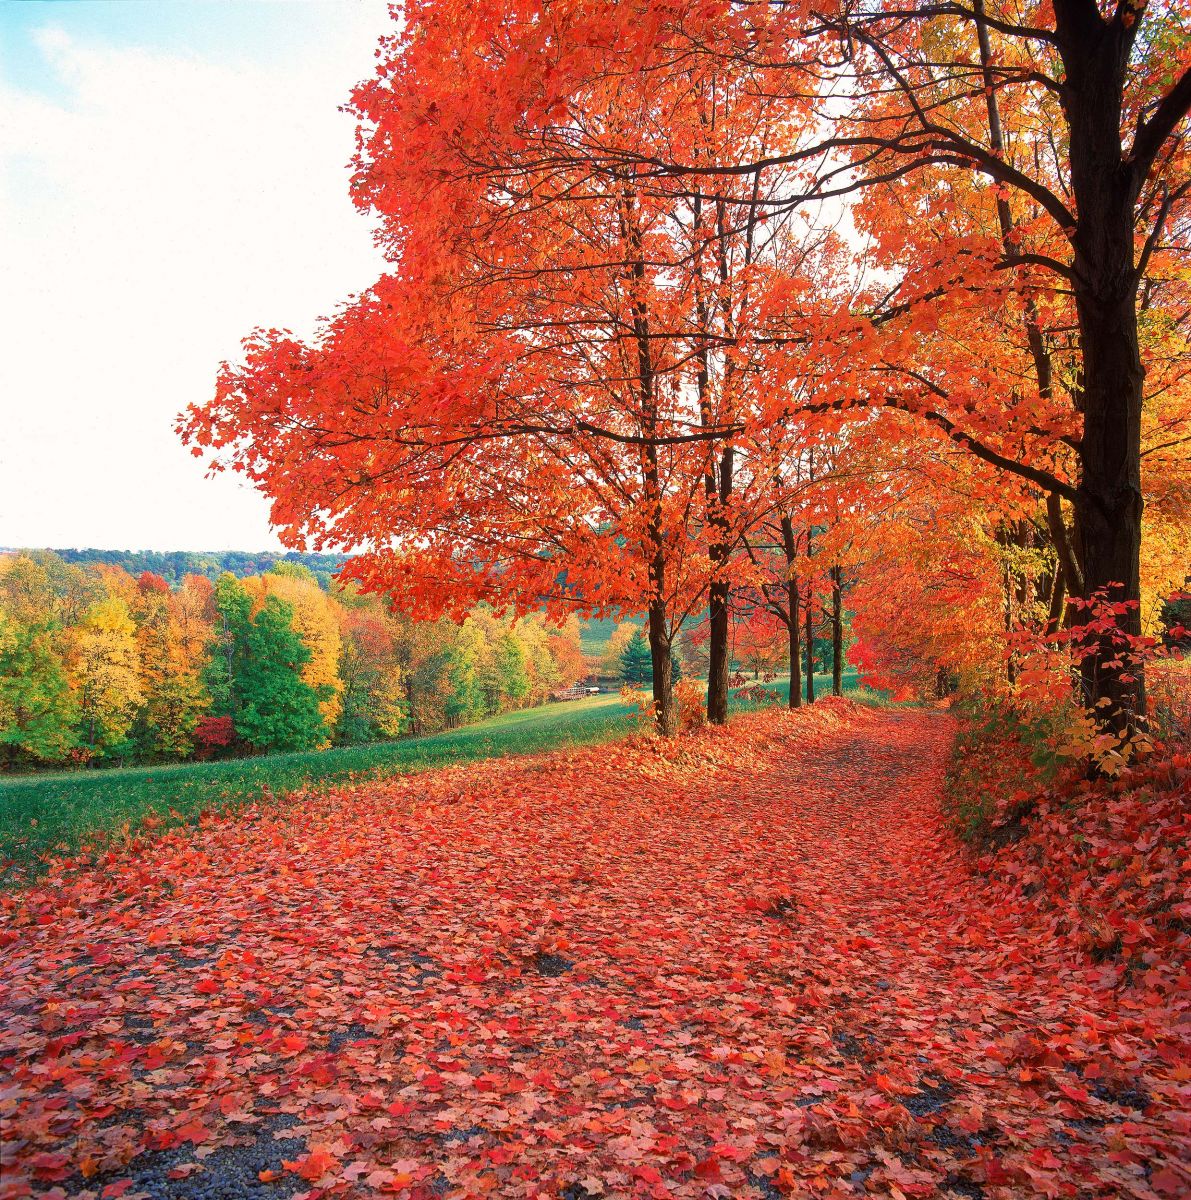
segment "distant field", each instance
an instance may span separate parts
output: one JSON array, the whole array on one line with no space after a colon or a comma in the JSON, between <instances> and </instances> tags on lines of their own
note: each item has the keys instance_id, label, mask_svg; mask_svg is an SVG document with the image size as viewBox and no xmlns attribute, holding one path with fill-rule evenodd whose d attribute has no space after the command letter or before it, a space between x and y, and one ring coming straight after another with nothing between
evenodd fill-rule
<instances>
[{"instance_id":1,"label":"distant field","mask_svg":"<svg viewBox=\"0 0 1191 1200\"><path fill-rule=\"evenodd\" d=\"M168 824L194 821L203 811L236 809L269 792L278 796L302 786L351 782L508 755L532 753L614 739L632 728L632 712L615 694L521 710L447 733L353 747L202 763L0 777L0 878L24 875L49 853L74 851L110 834L138 827L147 816ZM777 693L781 704L788 701L788 679L761 685ZM857 691L855 670L844 673L844 692ZM816 676L818 695L830 694L830 676ZM735 711L756 707L750 701L735 701Z\"/></svg>"},{"instance_id":2,"label":"distant field","mask_svg":"<svg viewBox=\"0 0 1191 1200\"><path fill-rule=\"evenodd\" d=\"M767 683L762 680L753 680L750 672L743 672L747 677L748 681L740 691L756 687L777 692L781 703L788 703L790 683L788 675L780 675L774 680ZM841 676L842 689L845 694L856 694L870 700L882 700L882 695L860 687L857 668L851 667L843 670ZM831 691L831 675L816 672L815 681L815 690L816 698L829 695ZM805 695L805 679L802 679L802 688Z\"/></svg>"},{"instance_id":3,"label":"distant field","mask_svg":"<svg viewBox=\"0 0 1191 1200\"><path fill-rule=\"evenodd\" d=\"M580 627L580 645L583 653L590 657L600 658L606 653L608 644L620 621L614 617L582 619Z\"/></svg>"}]
</instances>

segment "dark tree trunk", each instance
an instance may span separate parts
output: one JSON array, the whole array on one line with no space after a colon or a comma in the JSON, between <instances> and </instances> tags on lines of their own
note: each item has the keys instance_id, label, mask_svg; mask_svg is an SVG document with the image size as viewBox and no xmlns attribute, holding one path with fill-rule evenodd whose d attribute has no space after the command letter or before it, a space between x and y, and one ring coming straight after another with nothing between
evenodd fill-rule
<instances>
[{"instance_id":1,"label":"dark tree trunk","mask_svg":"<svg viewBox=\"0 0 1191 1200\"><path fill-rule=\"evenodd\" d=\"M815 699L814 661L813 652L813 590L808 586L806 598L805 613L806 671L806 698L808 703L813 704Z\"/></svg>"},{"instance_id":2,"label":"dark tree trunk","mask_svg":"<svg viewBox=\"0 0 1191 1200\"><path fill-rule=\"evenodd\" d=\"M1078 217L1074 235L1073 285L1083 362L1078 397L1084 416L1084 432L1079 446L1080 478L1074 503L1074 548L1087 599L1100 592L1131 605L1115 631L1102 635L1080 669L1084 703L1098 713L1103 724L1119 732L1129 731L1144 713L1144 685L1140 670L1119 664L1121 635L1140 634L1140 554L1142 507L1140 448L1144 372L1139 352L1134 209L1141 181L1139 164L1124 159L1121 144L1122 93L1136 25L1102 19L1096 5L1076 0L1055 0L1056 26L1066 73L1065 111L1069 128L1071 185Z\"/></svg>"},{"instance_id":3,"label":"dark tree trunk","mask_svg":"<svg viewBox=\"0 0 1191 1200\"><path fill-rule=\"evenodd\" d=\"M730 622L728 604L730 590L726 575L730 554L725 508L733 489L734 449L728 444L720 450L717 462L714 454L710 456L704 479L709 525L713 532L708 551L712 581L709 588L709 662L706 706L708 722L719 725L726 724L728 717L728 690ZM716 422L711 404L709 348L706 336L710 329L711 313L702 286L697 286L696 306L698 325L704 336L699 345L697 384L701 421L705 428ZM716 260L720 285L727 291L730 275L726 246L728 235L725 205L720 201L715 205ZM696 225L702 221L702 198L696 197L693 202ZM722 309L727 328L733 327L731 308ZM730 360L725 366L725 387L735 368ZM700 259L700 285L702 281L702 267Z\"/></svg>"},{"instance_id":4,"label":"dark tree trunk","mask_svg":"<svg viewBox=\"0 0 1191 1200\"><path fill-rule=\"evenodd\" d=\"M709 590L709 667L706 703L708 722L719 725L727 724L728 716L728 685L730 650L730 614L729 609L730 587L726 572L730 556L727 523L724 517L724 508L732 494L734 467L734 449L729 445L720 452L717 484L715 472L709 472L706 481L712 515L712 524L716 534L709 551L713 575Z\"/></svg>"},{"instance_id":5,"label":"dark tree trunk","mask_svg":"<svg viewBox=\"0 0 1191 1200\"><path fill-rule=\"evenodd\" d=\"M842 696L842 644L843 640L842 621L842 570L838 565L831 569L832 587L832 611L831 615L833 660L832 673L832 694L837 697Z\"/></svg>"},{"instance_id":6,"label":"dark tree trunk","mask_svg":"<svg viewBox=\"0 0 1191 1200\"><path fill-rule=\"evenodd\" d=\"M781 520L782 541L788 575L788 592L785 618L788 630L790 669L790 677L788 703L790 708L800 708L802 703L800 626L801 616L799 583L794 568L797 556L797 543L791 518L783 516Z\"/></svg>"},{"instance_id":7,"label":"dark tree trunk","mask_svg":"<svg viewBox=\"0 0 1191 1200\"><path fill-rule=\"evenodd\" d=\"M813 627L813 608L814 592L812 575L807 584L805 603L805 642L806 664L806 702L813 704L815 699ZM809 562L812 556L812 532L808 526L807 535L807 557ZM810 478L813 479L813 454L812 452Z\"/></svg>"},{"instance_id":8,"label":"dark tree trunk","mask_svg":"<svg viewBox=\"0 0 1191 1200\"><path fill-rule=\"evenodd\" d=\"M707 717L712 724L725 724L728 716L729 632L728 584L726 580L714 580L709 589L709 660L707 694Z\"/></svg>"},{"instance_id":9,"label":"dark tree trunk","mask_svg":"<svg viewBox=\"0 0 1191 1200\"><path fill-rule=\"evenodd\" d=\"M652 690L657 728L661 736L670 737L677 733L677 711L674 697L671 634L666 611L667 579L667 551L663 530L662 497L657 440L657 403L654 391L655 380L648 306L639 298L632 305L634 334L637 346L637 385L644 438L641 448L641 462L646 501L651 510L647 536L643 548L648 560L651 598L648 610L648 630L653 676ZM626 187L620 197L619 213L621 234L627 245L632 286L639 296L647 276L636 193Z\"/></svg>"},{"instance_id":10,"label":"dark tree trunk","mask_svg":"<svg viewBox=\"0 0 1191 1200\"><path fill-rule=\"evenodd\" d=\"M648 613L648 629L653 675L653 694L657 727L660 734L666 737L674 736L677 731L677 710L673 690L672 644L668 630L664 602L656 601L650 605Z\"/></svg>"},{"instance_id":11,"label":"dark tree trunk","mask_svg":"<svg viewBox=\"0 0 1191 1200\"><path fill-rule=\"evenodd\" d=\"M1056 566L1053 576L1046 629L1047 635L1052 635L1060 629L1065 605L1065 573L1060 561Z\"/></svg>"},{"instance_id":12,"label":"dark tree trunk","mask_svg":"<svg viewBox=\"0 0 1191 1200\"><path fill-rule=\"evenodd\" d=\"M792 580L790 594L790 607L787 618L790 664L790 677L788 703L790 708L800 708L802 703L801 656L800 613L797 582Z\"/></svg>"}]
</instances>

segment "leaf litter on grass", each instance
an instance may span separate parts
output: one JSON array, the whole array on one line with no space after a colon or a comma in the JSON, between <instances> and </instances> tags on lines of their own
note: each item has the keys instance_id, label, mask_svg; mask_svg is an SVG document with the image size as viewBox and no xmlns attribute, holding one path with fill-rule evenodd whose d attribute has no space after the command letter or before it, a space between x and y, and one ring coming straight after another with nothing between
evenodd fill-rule
<instances>
[{"instance_id":1,"label":"leaf litter on grass","mask_svg":"<svg viewBox=\"0 0 1191 1200\"><path fill-rule=\"evenodd\" d=\"M4 1197L273 1197L690 1196L1131 1196L1147 1200L1186 1194L1188 1080L1185 935L1152 940L1133 969L1097 958L1045 900L1064 880L1061 863L1047 863L1047 889L1022 892L1023 863L1046 849L1055 818L991 863L976 864L944 823L938 797L953 724L945 714L822 703L796 714L759 713L670 746L649 739L432 772L292 799L167 835L97 871L62 865L37 886L2 898Z\"/></svg>"}]
</instances>

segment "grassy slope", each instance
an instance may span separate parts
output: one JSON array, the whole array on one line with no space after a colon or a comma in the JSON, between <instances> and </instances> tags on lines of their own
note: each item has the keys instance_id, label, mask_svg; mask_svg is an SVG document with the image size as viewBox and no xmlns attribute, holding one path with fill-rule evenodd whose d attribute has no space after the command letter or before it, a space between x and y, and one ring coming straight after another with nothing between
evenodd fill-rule
<instances>
[{"instance_id":1,"label":"grassy slope","mask_svg":"<svg viewBox=\"0 0 1191 1200\"><path fill-rule=\"evenodd\" d=\"M182 820L192 820L205 810L234 807L257 797L265 787L278 795L308 783L333 783L375 776L404 773L509 754L529 753L612 738L629 728L629 709L615 696L599 696L586 700L549 705L502 715L462 729L426 737L315 752L293 753L217 762L31 775L0 779L0 863L11 856L21 866L58 847L77 848L90 833L111 833L152 813L168 820L171 808Z\"/></svg>"},{"instance_id":2,"label":"grassy slope","mask_svg":"<svg viewBox=\"0 0 1191 1200\"><path fill-rule=\"evenodd\" d=\"M582 620L580 627L580 644L582 652L589 657L600 658L607 652L608 644L619 623L618 619L613 617L589 618Z\"/></svg>"},{"instance_id":3,"label":"grassy slope","mask_svg":"<svg viewBox=\"0 0 1191 1200\"><path fill-rule=\"evenodd\" d=\"M512 754L531 753L613 739L632 727L631 712L615 695L604 695L501 715L455 731L424 737L316 752L282 754L217 762L0 777L0 878L14 866L21 873L50 851L76 849L92 837L136 826L151 814L166 822L193 821L204 811L235 808L260 796L265 789L279 795L306 784L328 784L403 773ZM789 682L780 679L766 685L786 701ZM818 695L830 694L830 676L817 676ZM845 692L856 688L854 671L844 674ZM754 705L743 702L735 707L750 708Z\"/></svg>"}]
</instances>

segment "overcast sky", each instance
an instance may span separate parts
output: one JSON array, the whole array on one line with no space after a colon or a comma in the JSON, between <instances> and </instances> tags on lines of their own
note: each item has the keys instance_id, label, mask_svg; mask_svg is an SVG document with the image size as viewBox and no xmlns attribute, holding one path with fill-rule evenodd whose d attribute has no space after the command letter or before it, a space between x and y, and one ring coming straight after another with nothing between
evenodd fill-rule
<instances>
[{"instance_id":1,"label":"overcast sky","mask_svg":"<svg viewBox=\"0 0 1191 1200\"><path fill-rule=\"evenodd\" d=\"M64 3L0 3L0 546L87 546L136 549L261 549L277 547L263 499L227 474L211 480L171 431L176 413L190 403L210 398L219 361L236 356L241 338L258 324L309 332L316 318L374 280L382 268L366 220L351 207L347 188L354 122L338 110L355 82L371 74L376 39L390 27L385 3L369 0L300 3L184 0L76 0Z\"/></svg>"}]
</instances>

